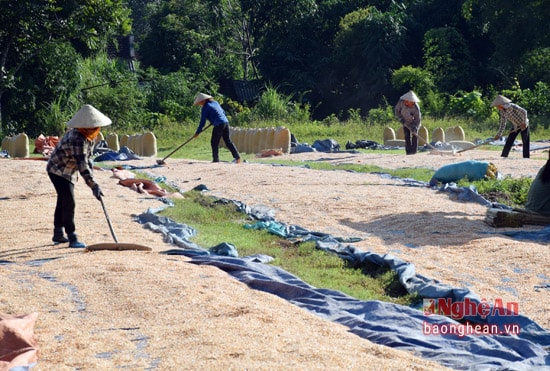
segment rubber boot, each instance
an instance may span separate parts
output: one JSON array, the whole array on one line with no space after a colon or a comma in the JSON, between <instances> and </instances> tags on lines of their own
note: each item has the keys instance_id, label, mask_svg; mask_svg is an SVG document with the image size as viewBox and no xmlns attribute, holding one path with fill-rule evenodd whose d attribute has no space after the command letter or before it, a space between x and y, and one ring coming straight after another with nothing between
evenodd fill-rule
<instances>
[{"instance_id":1,"label":"rubber boot","mask_svg":"<svg viewBox=\"0 0 550 371\"><path fill-rule=\"evenodd\" d=\"M86 244L78 240L76 233L72 232L74 233L72 233L68 235L69 245L70 248L85 248L86 246Z\"/></svg>"},{"instance_id":2,"label":"rubber boot","mask_svg":"<svg viewBox=\"0 0 550 371\"><path fill-rule=\"evenodd\" d=\"M56 244L69 242L69 240L65 236L63 227L56 227L55 229L54 227L54 232L53 234L52 241Z\"/></svg>"}]
</instances>

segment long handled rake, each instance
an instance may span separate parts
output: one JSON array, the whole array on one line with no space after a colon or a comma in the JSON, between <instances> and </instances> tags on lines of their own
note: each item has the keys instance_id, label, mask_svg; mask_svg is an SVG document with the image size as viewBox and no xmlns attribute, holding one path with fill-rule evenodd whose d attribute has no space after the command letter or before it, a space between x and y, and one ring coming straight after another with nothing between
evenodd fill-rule
<instances>
[{"instance_id":1,"label":"long handled rake","mask_svg":"<svg viewBox=\"0 0 550 371\"><path fill-rule=\"evenodd\" d=\"M99 197L100 201L108 224L110 231L115 243L103 243L95 244L87 246L85 251L114 250L118 251L127 250L152 251L150 247L132 243L119 243L118 239L113 228L111 221L108 214L102 197Z\"/></svg>"},{"instance_id":2,"label":"long handled rake","mask_svg":"<svg viewBox=\"0 0 550 371\"><path fill-rule=\"evenodd\" d=\"M488 144L495 140L492 138L490 139L488 139L478 144L471 147L470 147L457 151L457 153L460 153L477 148L484 145Z\"/></svg>"},{"instance_id":3,"label":"long handled rake","mask_svg":"<svg viewBox=\"0 0 550 371\"><path fill-rule=\"evenodd\" d=\"M445 155L454 155L457 153L453 148L453 151L452 152L448 151L442 151L433 146L425 139L421 137L415 132L411 130L411 134L418 138L420 140L422 140L426 142L426 144L430 149L430 153L434 154Z\"/></svg>"},{"instance_id":4,"label":"long handled rake","mask_svg":"<svg viewBox=\"0 0 550 371\"><path fill-rule=\"evenodd\" d=\"M183 143L176 148L162 159L156 160L157 164L162 165L166 164L165 163L165 160L176 152L188 143L196 137L194 135L191 137ZM211 125L212 124L210 124L206 126L199 134L207 130Z\"/></svg>"}]
</instances>

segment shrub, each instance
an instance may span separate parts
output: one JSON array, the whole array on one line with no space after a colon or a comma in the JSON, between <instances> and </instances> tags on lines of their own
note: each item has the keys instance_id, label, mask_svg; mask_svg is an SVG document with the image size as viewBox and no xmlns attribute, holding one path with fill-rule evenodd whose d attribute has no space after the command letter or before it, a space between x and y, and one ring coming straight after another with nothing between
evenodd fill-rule
<instances>
[{"instance_id":1,"label":"shrub","mask_svg":"<svg viewBox=\"0 0 550 371\"><path fill-rule=\"evenodd\" d=\"M395 119L393 107L390 105L386 105L385 107L381 107L374 109L369 110L367 120L370 125L380 124L384 125L388 125L394 121Z\"/></svg>"},{"instance_id":2,"label":"shrub","mask_svg":"<svg viewBox=\"0 0 550 371\"><path fill-rule=\"evenodd\" d=\"M470 92L459 91L449 99L449 108L451 113L457 115L462 116L476 120L484 120L491 116L491 107L489 106L483 101L481 92L474 90Z\"/></svg>"},{"instance_id":3,"label":"shrub","mask_svg":"<svg viewBox=\"0 0 550 371\"><path fill-rule=\"evenodd\" d=\"M407 66L403 66L393 72L391 79L392 86L396 89L406 91L413 89L419 96L424 97L436 87L430 73L427 71L417 67Z\"/></svg>"},{"instance_id":4,"label":"shrub","mask_svg":"<svg viewBox=\"0 0 550 371\"><path fill-rule=\"evenodd\" d=\"M523 208L527 200L527 195L532 182L532 178L523 177L517 178L506 177L502 179L491 179L472 182L478 191L478 193L482 195L487 199L493 202L498 202L512 207ZM471 184L465 181L460 181L458 185L463 186Z\"/></svg>"},{"instance_id":5,"label":"shrub","mask_svg":"<svg viewBox=\"0 0 550 371\"><path fill-rule=\"evenodd\" d=\"M539 124L547 128L550 124L550 108L547 103L550 99L550 87L547 83L539 82L535 84L534 89L521 89L518 87L514 89L504 90L501 93L506 96L519 105L527 110L530 120L530 125L532 130L536 130Z\"/></svg>"}]
</instances>

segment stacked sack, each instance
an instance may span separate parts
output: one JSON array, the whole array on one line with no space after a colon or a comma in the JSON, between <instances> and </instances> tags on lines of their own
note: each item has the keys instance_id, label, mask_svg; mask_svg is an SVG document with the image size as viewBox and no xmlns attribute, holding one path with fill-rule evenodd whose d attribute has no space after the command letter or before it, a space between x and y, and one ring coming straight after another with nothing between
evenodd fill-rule
<instances>
[{"instance_id":1,"label":"stacked sack","mask_svg":"<svg viewBox=\"0 0 550 371\"><path fill-rule=\"evenodd\" d=\"M155 135L151 132L146 132L148 133L133 135L123 135L120 140L120 147L126 146L127 147L138 156L144 156L149 157L156 156L157 152L157 141ZM118 150L112 147L111 146L117 147L115 136L108 137L107 143L108 143L110 149Z\"/></svg>"},{"instance_id":2,"label":"stacked sack","mask_svg":"<svg viewBox=\"0 0 550 371\"><path fill-rule=\"evenodd\" d=\"M279 150L283 153L290 153L291 145L291 134L289 129L283 126L278 127L262 128L244 128L230 127L230 136L232 141L241 153L258 153L269 150Z\"/></svg>"},{"instance_id":3,"label":"stacked sack","mask_svg":"<svg viewBox=\"0 0 550 371\"><path fill-rule=\"evenodd\" d=\"M10 157L21 158L25 158L29 157L29 139L27 135L22 133L12 137L5 137L2 141L2 150L7 152Z\"/></svg>"}]
</instances>

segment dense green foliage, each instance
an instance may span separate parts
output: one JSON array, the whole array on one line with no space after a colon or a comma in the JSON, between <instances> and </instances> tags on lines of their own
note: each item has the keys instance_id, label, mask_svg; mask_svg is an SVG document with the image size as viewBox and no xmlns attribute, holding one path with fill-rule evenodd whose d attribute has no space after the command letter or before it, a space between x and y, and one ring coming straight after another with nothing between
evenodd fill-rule
<instances>
[{"instance_id":1,"label":"dense green foliage","mask_svg":"<svg viewBox=\"0 0 550 371\"><path fill-rule=\"evenodd\" d=\"M100 52L105 49L109 36L130 32L129 10L123 6L122 0L97 1L93 0L21 0L21 1L0 1L0 134L13 134L13 132L25 131L32 136L40 129L51 129L48 112L50 105L68 106L68 112L75 112L71 102L78 101L78 78L79 72L78 61L94 52ZM54 110L58 118L64 118L64 113Z\"/></svg>"},{"instance_id":2,"label":"dense green foliage","mask_svg":"<svg viewBox=\"0 0 550 371\"><path fill-rule=\"evenodd\" d=\"M421 106L425 118L470 120L479 131L495 123L495 111L489 107L495 93L503 93L528 110L533 131L550 126L549 86L550 38L547 28L550 10L543 1L531 0L522 3L470 0L345 1L341 0L263 0L259 1L199 0L105 0L25 0L0 2L0 135L11 135L23 131L33 137L39 134L60 134L65 121L84 103L92 104L113 118L113 128L121 133L158 129L168 125L195 126L198 113L191 105L197 91L207 91L222 101L233 121L240 126L262 126L274 121L288 125L318 122L343 125L361 118L365 124L386 124L392 121L391 107L405 90L414 89L422 99ZM265 93L251 100L239 100L227 87L227 80L257 80ZM107 59L108 45L119 45L116 36L134 34L135 56L129 69L129 59ZM276 99L284 105L269 106Z\"/></svg>"}]
</instances>

